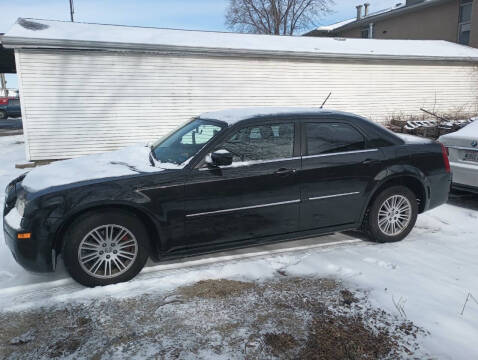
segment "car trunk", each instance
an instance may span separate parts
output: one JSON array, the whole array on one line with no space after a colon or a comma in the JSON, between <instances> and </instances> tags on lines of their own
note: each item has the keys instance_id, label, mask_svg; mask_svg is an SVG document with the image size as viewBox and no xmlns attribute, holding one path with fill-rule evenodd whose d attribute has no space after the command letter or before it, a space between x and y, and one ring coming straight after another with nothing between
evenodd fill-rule
<instances>
[{"instance_id":1,"label":"car trunk","mask_svg":"<svg viewBox=\"0 0 478 360\"><path fill-rule=\"evenodd\" d=\"M450 161L472 165L475 164L478 166L478 121L477 121L470 124L457 132L445 135L438 140L443 143L447 147Z\"/></svg>"}]
</instances>

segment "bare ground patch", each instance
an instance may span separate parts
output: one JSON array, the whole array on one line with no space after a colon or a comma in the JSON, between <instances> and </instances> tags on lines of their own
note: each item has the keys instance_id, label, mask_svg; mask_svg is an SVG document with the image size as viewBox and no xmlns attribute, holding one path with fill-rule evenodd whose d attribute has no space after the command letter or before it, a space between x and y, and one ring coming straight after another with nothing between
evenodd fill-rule
<instances>
[{"instance_id":1,"label":"bare ground patch","mask_svg":"<svg viewBox=\"0 0 478 360\"><path fill-rule=\"evenodd\" d=\"M13 359L29 359L56 358L127 359L132 357L169 359L198 358L208 359L212 357L250 359L381 359L414 356L421 357L417 339L426 334L411 323L371 307L363 293L347 289L339 282L332 279L310 278L296 278L283 275L275 279L260 283L254 283L223 279L201 281L167 294L146 294L140 297L119 300L109 298L86 304L69 305L63 308L46 308L16 313L0 313L0 358Z\"/></svg>"},{"instance_id":2,"label":"bare ground patch","mask_svg":"<svg viewBox=\"0 0 478 360\"><path fill-rule=\"evenodd\" d=\"M223 279L216 280L212 280L203 280L191 285L179 288L178 292L186 298L191 299L195 297L210 298L225 298L229 296L236 296L245 291L255 287L254 283Z\"/></svg>"}]
</instances>

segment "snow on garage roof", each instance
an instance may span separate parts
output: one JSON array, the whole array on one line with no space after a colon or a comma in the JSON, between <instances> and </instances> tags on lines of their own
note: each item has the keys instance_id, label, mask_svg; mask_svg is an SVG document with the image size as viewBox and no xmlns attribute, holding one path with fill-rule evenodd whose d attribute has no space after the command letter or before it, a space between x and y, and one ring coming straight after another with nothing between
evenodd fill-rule
<instances>
[{"instance_id":1,"label":"snow on garage roof","mask_svg":"<svg viewBox=\"0 0 478 360\"><path fill-rule=\"evenodd\" d=\"M240 54L312 57L408 59L433 60L478 61L478 50L473 48L439 40L400 40L354 39L264 35L153 28L95 24L19 18L2 39L3 46L15 48L75 48L80 49L177 51L203 53Z\"/></svg>"}]
</instances>

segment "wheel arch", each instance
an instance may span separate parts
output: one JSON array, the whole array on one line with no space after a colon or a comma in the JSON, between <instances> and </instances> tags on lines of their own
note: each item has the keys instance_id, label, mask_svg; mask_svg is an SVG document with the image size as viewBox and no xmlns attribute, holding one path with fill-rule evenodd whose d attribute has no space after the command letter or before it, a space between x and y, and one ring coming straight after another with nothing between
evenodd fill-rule
<instances>
[{"instance_id":1,"label":"wheel arch","mask_svg":"<svg viewBox=\"0 0 478 360\"><path fill-rule=\"evenodd\" d=\"M429 197L429 188L420 178L413 174L407 173L405 174L398 174L391 176L387 177L377 184L375 188L372 192L367 202L362 215L361 219L363 219L371 205L377 196L384 190L389 187L398 185L407 187L415 194L417 198L418 208L418 213L422 213L425 211Z\"/></svg>"},{"instance_id":2,"label":"wheel arch","mask_svg":"<svg viewBox=\"0 0 478 360\"><path fill-rule=\"evenodd\" d=\"M61 253L64 237L67 230L78 217L90 212L100 211L117 210L123 211L137 216L144 225L148 233L149 239L148 238L149 251L149 255L155 259L159 258L159 242L155 240L160 237L159 230L150 216L144 211L133 206L122 204L101 204L103 205L98 205L87 207L68 215L57 229L55 233L53 248L57 254Z\"/></svg>"}]
</instances>

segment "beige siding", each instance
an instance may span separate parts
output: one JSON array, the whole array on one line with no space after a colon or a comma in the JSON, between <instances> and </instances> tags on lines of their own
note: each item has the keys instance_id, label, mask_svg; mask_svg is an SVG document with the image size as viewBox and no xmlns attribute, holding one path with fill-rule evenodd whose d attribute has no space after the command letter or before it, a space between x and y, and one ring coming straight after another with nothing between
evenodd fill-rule
<instances>
[{"instance_id":1,"label":"beige siding","mask_svg":"<svg viewBox=\"0 0 478 360\"><path fill-rule=\"evenodd\" d=\"M469 45L473 47L478 48L478 0L474 0L473 4L472 13L472 17L471 24L472 22L471 32L470 43Z\"/></svg>"},{"instance_id":2,"label":"beige siding","mask_svg":"<svg viewBox=\"0 0 478 360\"><path fill-rule=\"evenodd\" d=\"M458 30L459 8L457 1L453 1L444 4L410 12L397 16L390 16L381 20L370 20L374 25L374 30L373 37L377 39L410 39L433 40L444 40L452 42L458 42ZM337 36L357 38L361 38L361 28L368 28L368 22L362 26L354 29L338 32Z\"/></svg>"},{"instance_id":3,"label":"beige siding","mask_svg":"<svg viewBox=\"0 0 478 360\"><path fill-rule=\"evenodd\" d=\"M326 108L354 112L380 121L393 113L420 114L419 107L426 107L444 111L460 108L475 109L478 90L478 73L467 63L407 62L327 61L197 57L183 56L168 56L153 54L40 51L16 50L27 144L27 155L32 160L66 158L114 149L137 142L154 140L191 117L205 111L244 106L319 106L328 93L333 92Z\"/></svg>"}]
</instances>

